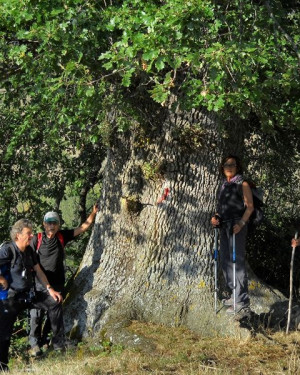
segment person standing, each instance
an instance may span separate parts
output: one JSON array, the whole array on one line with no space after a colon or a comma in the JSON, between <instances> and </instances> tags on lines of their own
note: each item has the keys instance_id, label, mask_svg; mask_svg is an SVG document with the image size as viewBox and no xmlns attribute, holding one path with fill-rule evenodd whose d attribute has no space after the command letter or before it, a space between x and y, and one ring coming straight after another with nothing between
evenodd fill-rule
<instances>
[{"instance_id":1,"label":"person standing","mask_svg":"<svg viewBox=\"0 0 300 375\"><path fill-rule=\"evenodd\" d=\"M51 211L46 213L43 220L44 232L34 236L31 242L31 246L37 253L39 262L50 283L53 287L64 295L65 276L64 265L65 250L64 249L65 245L84 232L90 227L93 222L98 211L98 206L94 204L92 211L86 221L78 227L70 230L69 229L63 230L60 229L60 219L58 213ZM41 354L41 347L44 345L49 346L49 335L51 328L48 318L43 326L43 320L44 314L43 310L37 309L32 309L30 313L30 324L29 343L31 347L30 352L32 356L37 356ZM43 292L44 286L36 279L36 289Z\"/></svg>"},{"instance_id":2,"label":"person standing","mask_svg":"<svg viewBox=\"0 0 300 375\"><path fill-rule=\"evenodd\" d=\"M230 313L238 312L245 308L249 307L250 303L248 292L248 283L245 258L246 252L247 223L254 209L252 192L248 182L244 180L242 167L239 157L232 155L224 157L220 166L220 171L224 178L221 186L218 192L217 214L211 220L212 226L220 226L220 257L221 265L226 284L231 292L231 297L222 302L228 307L227 312ZM233 260L232 244L233 234L235 235L235 248L236 258L235 262L236 272L236 291L236 308L234 312L234 298Z\"/></svg>"},{"instance_id":3,"label":"person standing","mask_svg":"<svg viewBox=\"0 0 300 375\"><path fill-rule=\"evenodd\" d=\"M62 309L62 295L53 288L38 263L36 255L30 245L30 242L33 236L32 231L32 225L30 221L26 219L20 219L11 228L11 242L1 247L0 252L0 265L8 265L10 268L10 284L4 276L0 275L0 284L3 289L8 289L8 298L0 301L0 371L8 371L9 349L14 324L20 312L28 308L41 308L47 310L50 318L53 335L52 343L55 349L60 349L64 347L64 333ZM43 286L43 292L37 292L34 296L34 276L32 271L34 271L39 281Z\"/></svg>"}]
</instances>

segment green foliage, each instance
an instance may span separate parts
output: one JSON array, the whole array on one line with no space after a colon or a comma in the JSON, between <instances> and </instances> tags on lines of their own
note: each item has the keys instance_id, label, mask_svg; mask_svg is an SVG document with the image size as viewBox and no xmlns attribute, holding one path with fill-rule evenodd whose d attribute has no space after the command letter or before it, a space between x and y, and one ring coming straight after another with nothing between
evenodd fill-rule
<instances>
[{"instance_id":1,"label":"green foliage","mask_svg":"<svg viewBox=\"0 0 300 375\"><path fill-rule=\"evenodd\" d=\"M172 0L167 2L151 1L128 1L105 10L104 16L106 30L111 33L113 43L109 50L101 54L99 59L105 61L104 68L120 75L123 85L127 86L139 79L142 84L146 84L153 99L162 104L168 99L172 92L180 94L179 103L186 108L203 106L224 116L233 113L245 118L253 111L259 117L262 127L266 130L275 126L300 126L299 107L299 64L300 56L297 46L299 39L299 13L296 7L277 0L264 4L260 2L246 1Z\"/></svg>"},{"instance_id":2,"label":"green foliage","mask_svg":"<svg viewBox=\"0 0 300 375\"><path fill-rule=\"evenodd\" d=\"M27 350L28 344L28 335L27 331L28 327L28 311L26 310L21 313L16 321L14 325L13 333L11 337L10 354L12 358L9 362L13 362L17 359L23 361L28 361L28 354Z\"/></svg>"},{"instance_id":3,"label":"green foliage","mask_svg":"<svg viewBox=\"0 0 300 375\"><path fill-rule=\"evenodd\" d=\"M159 176L159 164L155 164L148 162L144 162L142 166L141 167L143 174L144 178L147 180L156 180Z\"/></svg>"},{"instance_id":4,"label":"green foliage","mask_svg":"<svg viewBox=\"0 0 300 375\"><path fill-rule=\"evenodd\" d=\"M299 128L299 53L297 46L299 39L299 13L294 2L268 1L264 3L251 1L175 0L168 1L144 0L104 2L76 0L35 1L31 0L13 0L0 3L0 123L1 156L0 176L2 188L0 222L5 232L12 221L24 214L40 221L42 214L48 207L42 196L54 197L57 209L67 187L76 195L95 184L100 166L115 130L125 131L139 120L137 112L129 102L128 89L148 95L155 101L164 105L174 93L181 108L203 107L219 113L222 118L234 115L247 118L251 112L256 114L263 129L268 130L280 127ZM108 114L115 108L119 108L115 123L108 121ZM19 210L19 201L26 202L26 209Z\"/></svg>"},{"instance_id":5,"label":"green foliage","mask_svg":"<svg viewBox=\"0 0 300 375\"><path fill-rule=\"evenodd\" d=\"M101 142L95 142L101 135L101 129L104 118L102 97L107 85L96 77L97 53L106 43L102 36L101 25L95 17L100 14L100 9L94 2L68 1L55 1L50 3L46 1L13 1L0 3L0 15L1 29L0 33L1 91L0 95L1 182L3 193L0 204L0 222L3 229L2 235L6 237L8 226L19 217L25 215L39 223L45 210L58 208L67 186L77 195L82 194L82 190L91 188L98 180L98 172L105 154ZM51 197L55 199L52 207L40 197ZM26 202L26 210L19 209L21 202Z\"/></svg>"}]
</instances>

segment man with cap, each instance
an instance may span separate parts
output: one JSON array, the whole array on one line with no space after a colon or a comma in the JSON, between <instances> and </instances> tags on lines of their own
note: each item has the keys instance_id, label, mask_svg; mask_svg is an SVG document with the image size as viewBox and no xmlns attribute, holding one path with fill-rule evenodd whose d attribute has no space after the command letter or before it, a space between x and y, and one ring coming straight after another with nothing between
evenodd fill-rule
<instances>
[{"instance_id":1,"label":"man with cap","mask_svg":"<svg viewBox=\"0 0 300 375\"><path fill-rule=\"evenodd\" d=\"M52 211L46 213L43 220L44 232L34 236L31 242L31 246L37 253L38 259L42 269L54 289L61 292L64 297L65 272L64 271L64 249L65 245L79 235L85 232L91 225L94 221L99 206L94 205L92 211L86 221L78 227L70 230L60 230L60 220L59 216L56 212ZM41 346L49 344L48 334L50 333L51 327L49 319L47 319L42 330L44 311L37 309L32 309L30 313L31 317L30 328L29 341L31 348L31 356L37 356L41 354ZM45 291L43 285L36 279L36 287L37 291Z\"/></svg>"}]
</instances>

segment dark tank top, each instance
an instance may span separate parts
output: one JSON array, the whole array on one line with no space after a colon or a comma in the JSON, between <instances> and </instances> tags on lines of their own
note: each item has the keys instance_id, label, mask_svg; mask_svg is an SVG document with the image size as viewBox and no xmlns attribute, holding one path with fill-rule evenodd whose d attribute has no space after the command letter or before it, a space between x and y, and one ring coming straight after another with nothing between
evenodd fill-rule
<instances>
[{"instance_id":1,"label":"dark tank top","mask_svg":"<svg viewBox=\"0 0 300 375\"><path fill-rule=\"evenodd\" d=\"M244 213L245 209L242 192L242 183L231 183L225 185L219 196L218 207L218 213L223 221L234 219L238 219L242 217Z\"/></svg>"}]
</instances>

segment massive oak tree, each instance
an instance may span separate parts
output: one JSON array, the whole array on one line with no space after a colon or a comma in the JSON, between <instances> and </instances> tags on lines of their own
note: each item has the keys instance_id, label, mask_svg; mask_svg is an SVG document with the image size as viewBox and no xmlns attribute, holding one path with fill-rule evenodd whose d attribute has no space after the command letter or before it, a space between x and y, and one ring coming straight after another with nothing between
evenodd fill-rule
<instances>
[{"instance_id":1,"label":"massive oak tree","mask_svg":"<svg viewBox=\"0 0 300 375\"><path fill-rule=\"evenodd\" d=\"M298 163L298 144L292 134L299 134L299 58L298 41L299 15L296 1L181 1L102 1L60 0L49 3L45 1L13 1L1 4L1 92L2 152L5 162L14 173L14 179L9 178L8 170L4 168L3 179L8 197L17 190L16 181L20 181L26 196L31 197L33 184L26 173L28 167L56 186L55 174L68 170L67 179L78 181L77 171L82 181L88 178L86 171L100 166L105 157L100 209L92 236L66 305L67 329L77 327L80 335L99 331L113 322L141 319L175 325L184 324L197 331L210 333L234 331L235 324L227 324L228 317L222 312L216 316L213 310L213 234L209 221L215 209L215 193L220 180L218 166L223 153L232 152L241 156L251 172L265 188L268 198L275 192L293 192L292 196L285 197L285 210L275 210L274 198L268 207L274 232L279 225L276 214L283 216L293 212L300 193L293 182ZM253 309L258 313L268 311L279 297L252 277L251 282ZM42 167L45 153L55 161L46 175ZM89 155L86 163L80 161L80 155ZM262 296L267 297L267 305L262 307ZM164 195L164 199L160 205L156 200ZM281 154L289 146L290 153Z\"/></svg>"}]
</instances>

